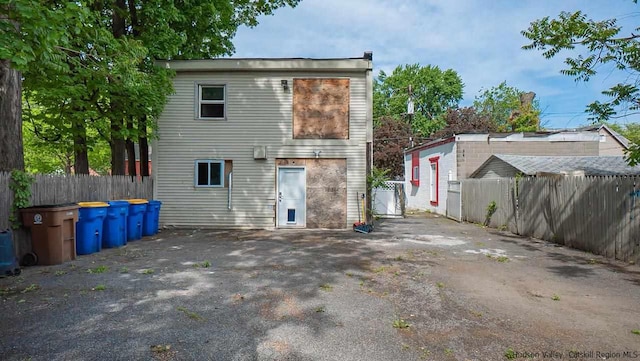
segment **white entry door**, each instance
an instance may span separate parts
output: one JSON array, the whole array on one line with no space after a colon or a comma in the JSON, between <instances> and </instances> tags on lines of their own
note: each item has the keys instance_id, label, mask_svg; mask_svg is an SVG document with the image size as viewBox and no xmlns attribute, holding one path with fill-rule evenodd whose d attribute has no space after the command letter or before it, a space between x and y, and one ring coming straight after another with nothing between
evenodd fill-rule
<instances>
[{"instance_id":1,"label":"white entry door","mask_svg":"<svg viewBox=\"0 0 640 361\"><path fill-rule=\"evenodd\" d=\"M277 227L304 227L306 224L306 175L305 168L300 168L280 167L278 170L278 206Z\"/></svg>"}]
</instances>

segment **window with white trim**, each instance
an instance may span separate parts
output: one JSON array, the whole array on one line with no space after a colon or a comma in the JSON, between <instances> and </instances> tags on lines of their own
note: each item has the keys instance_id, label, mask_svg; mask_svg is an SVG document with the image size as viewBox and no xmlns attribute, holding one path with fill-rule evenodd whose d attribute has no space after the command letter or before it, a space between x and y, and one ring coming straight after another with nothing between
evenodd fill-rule
<instances>
[{"instance_id":1,"label":"window with white trim","mask_svg":"<svg viewBox=\"0 0 640 361\"><path fill-rule=\"evenodd\" d=\"M225 119L226 113L226 87L223 85L198 85L198 108L197 110L199 119Z\"/></svg>"},{"instance_id":2,"label":"window with white trim","mask_svg":"<svg viewBox=\"0 0 640 361\"><path fill-rule=\"evenodd\" d=\"M195 160L195 187L224 187L224 160Z\"/></svg>"}]
</instances>

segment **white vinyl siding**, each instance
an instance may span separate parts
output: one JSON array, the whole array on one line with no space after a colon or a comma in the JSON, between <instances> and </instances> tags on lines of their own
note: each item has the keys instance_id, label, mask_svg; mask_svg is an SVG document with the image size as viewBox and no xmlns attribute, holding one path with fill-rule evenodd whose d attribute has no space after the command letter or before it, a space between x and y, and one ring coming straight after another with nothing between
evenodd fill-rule
<instances>
[{"instance_id":1,"label":"white vinyl siding","mask_svg":"<svg viewBox=\"0 0 640 361\"><path fill-rule=\"evenodd\" d=\"M262 228L275 226L276 189L276 158L315 158L315 151L321 151L320 158L341 158L347 160L347 218L345 227L358 220L358 206L355 193L366 193L366 158L367 124L367 92L365 72L296 72L237 71L233 72L179 72L174 80L175 93L170 97L163 113L158 121L158 138L153 149L153 164L155 197L163 201L160 223L165 225L231 228ZM293 79L302 77L335 78L350 78L349 140L292 139L292 91L283 89L281 79L293 85ZM232 205L228 210L229 189L225 188L194 188L194 162L198 159L224 159L233 161ZM193 89L200 84L225 84L226 122L211 122L194 119L193 112L197 101ZM254 146L266 146L267 160L253 159Z\"/></svg>"},{"instance_id":2,"label":"white vinyl siding","mask_svg":"<svg viewBox=\"0 0 640 361\"><path fill-rule=\"evenodd\" d=\"M412 173L412 162L411 158L412 152L406 153L404 157L405 169L405 183L407 198L406 200L408 209L427 210L441 214L446 214L446 205L448 182L450 176L453 180L457 180L456 161L456 152L457 144L452 142L419 151L419 163L421 183L420 187L413 186L410 181ZM436 163L429 160L438 157ZM437 173L437 180L432 176ZM437 200L437 205L431 204ZM437 167L435 170L433 166Z\"/></svg>"}]
</instances>

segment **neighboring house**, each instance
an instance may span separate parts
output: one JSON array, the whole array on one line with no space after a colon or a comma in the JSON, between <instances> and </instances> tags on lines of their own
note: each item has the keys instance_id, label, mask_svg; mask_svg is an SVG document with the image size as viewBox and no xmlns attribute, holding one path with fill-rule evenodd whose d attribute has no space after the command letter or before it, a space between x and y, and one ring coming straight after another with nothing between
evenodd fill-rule
<instances>
[{"instance_id":1,"label":"neighboring house","mask_svg":"<svg viewBox=\"0 0 640 361\"><path fill-rule=\"evenodd\" d=\"M135 157L135 161L136 173L139 177L141 173L140 160L140 149L138 144L136 143L134 146ZM148 166L149 174L152 174L152 164L151 160L152 156L152 148L150 145L148 148ZM127 152L125 152L125 175L129 175L129 163L128 156Z\"/></svg>"},{"instance_id":2,"label":"neighboring house","mask_svg":"<svg viewBox=\"0 0 640 361\"><path fill-rule=\"evenodd\" d=\"M497 154L492 156L471 174L469 178L493 179L507 177L514 177L519 174L529 176L566 175L579 176L623 176L640 175L640 166L629 166L623 156L530 156Z\"/></svg>"},{"instance_id":3,"label":"neighboring house","mask_svg":"<svg viewBox=\"0 0 640 361\"><path fill-rule=\"evenodd\" d=\"M597 132L599 135L599 155L604 156L620 156L624 155L624 151L629 148L629 140L606 125L603 124L594 125L575 129L578 131L586 131Z\"/></svg>"},{"instance_id":4,"label":"neighboring house","mask_svg":"<svg viewBox=\"0 0 640 361\"><path fill-rule=\"evenodd\" d=\"M599 155L599 134L591 132L559 132L470 134L461 134L416 146L405 151L404 159L405 165L405 189L408 208L431 211L442 214L446 214L446 205L448 181L464 179L468 177L493 154L549 155L558 155L595 156Z\"/></svg>"},{"instance_id":5,"label":"neighboring house","mask_svg":"<svg viewBox=\"0 0 640 361\"><path fill-rule=\"evenodd\" d=\"M175 71L174 86L175 94L171 96L158 122L158 138L154 143L153 151L154 195L163 202L159 223L166 225L197 227L243 228L300 227L313 228L345 228L359 220L360 198L366 191L366 176L370 168L372 133L372 103L373 85L371 52L360 58L325 59L224 59L163 62L159 64Z\"/></svg>"}]
</instances>

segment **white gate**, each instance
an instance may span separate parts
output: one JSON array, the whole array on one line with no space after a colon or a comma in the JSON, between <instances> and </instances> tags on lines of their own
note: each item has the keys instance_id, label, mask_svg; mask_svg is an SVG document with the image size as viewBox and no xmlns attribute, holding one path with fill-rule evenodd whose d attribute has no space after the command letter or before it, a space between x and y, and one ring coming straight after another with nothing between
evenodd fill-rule
<instances>
[{"instance_id":1,"label":"white gate","mask_svg":"<svg viewBox=\"0 0 640 361\"><path fill-rule=\"evenodd\" d=\"M404 214L404 204L405 200L404 185L404 181L388 181L381 187L374 189L372 193L373 201L374 205L373 208L376 216L383 217L402 217Z\"/></svg>"},{"instance_id":2,"label":"white gate","mask_svg":"<svg viewBox=\"0 0 640 361\"><path fill-rule=\"evenodd\" d=\"M461 192L461 181L448 181L447 199L446 210L446 216L460 222L462 221L462 209L461 205L462 201Z\"/></svg>"}]
</instances>

